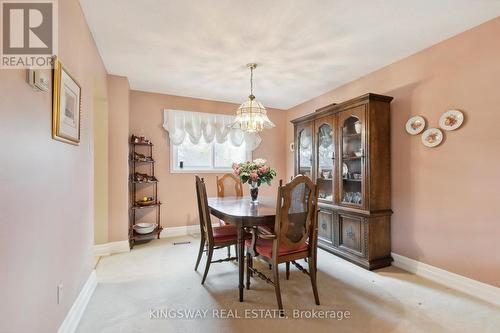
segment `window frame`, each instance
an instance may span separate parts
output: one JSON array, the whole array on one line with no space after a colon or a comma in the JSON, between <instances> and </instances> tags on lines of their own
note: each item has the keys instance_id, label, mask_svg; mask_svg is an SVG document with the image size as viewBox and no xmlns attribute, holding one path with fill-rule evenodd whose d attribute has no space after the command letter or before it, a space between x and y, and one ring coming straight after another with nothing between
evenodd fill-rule
<instances>
[{"instance_id":1,"label":"window frame","mask_svg":"<svg viewBox=\"0 0 500 333\"><path fill-rule=\"evenodd\" d=\"M177 158L177 149L170 139L169 145L170 165L170 174L191 174L195 173L214 174L221 173L232 172L232 168L220 168L214 167L215 163L215 141L210 142L212 146L211 163L212 167L209 169L200 168L202 169L180 169L176 160ZM247 150L246 153L246 159L249 161L253 160L253 151ZM224 142L223 144L230 143L229 139ZM185 138L185 140L189 140L189 138Z\"/></svg>"}]
</instances>

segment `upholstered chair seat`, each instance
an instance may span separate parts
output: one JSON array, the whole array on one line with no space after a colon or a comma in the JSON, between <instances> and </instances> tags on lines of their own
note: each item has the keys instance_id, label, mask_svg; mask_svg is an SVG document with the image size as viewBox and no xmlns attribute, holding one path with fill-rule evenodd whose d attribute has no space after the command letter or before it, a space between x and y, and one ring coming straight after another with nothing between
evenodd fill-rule
<instances>
[{"instance_id":1,"label":"upholstered chair seat","mask_svg":"<svg viewBox=\"0 0 500 333\"><path fill-rule=\"evenodd\" d=\"M273 240L269 239L256 238L255 250L262 256L272 259ZM301 252L305 252L307 256L308 247L307 243L305 243L298 248L290 248L283 244L279 244L278 256L283 256L288 254L292 254ZM252 240L246 240L244 244L248 247L252 247Z\"/></svg>"},{"instance_id":2,"label":"upholstered chair seat","mask_svg":"<svg viewBox=\"0 0 500 333\"><path fill-rule=\"evenodd\" d=\"M237 228L233 225L228 224L221 226L213 227L213 236L215 244L222 243L233 240L237 241Z\"/></svg>"}]
</instances>

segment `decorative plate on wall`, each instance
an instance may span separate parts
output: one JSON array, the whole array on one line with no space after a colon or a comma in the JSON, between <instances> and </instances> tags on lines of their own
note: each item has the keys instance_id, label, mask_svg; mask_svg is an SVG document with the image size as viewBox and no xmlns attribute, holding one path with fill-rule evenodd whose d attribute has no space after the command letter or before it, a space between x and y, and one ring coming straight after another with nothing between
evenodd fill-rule
<instances>
[{"instance_id":1,"label":"decorative plate on wall","mask_svg":"<svg viewBox=\"0 0 500 333\"><path fill-rule=\"evenodd\" d=\"M439 120L439 125L441 128L445 130L450 131L457 129L461 126L464 120L464 116L462 112L458 110L450 110L442 114Z\"/></svg>"},{"instance_id":2,"label":"decorative plate on wall","mask_svg":"<svg viewBox=\"0 0 500 333\"><path fill-rule=\"evenodd\" d=\"M429 129L428 129L422 134L421 139L423 144L427 147L435 147L439 145L442 142L443 138L443 134L441 130L437 128L431 128Z\"/></svg>"},{"instance_id":3,"label":"decorative plate on wall","mask_svg":"<svg viewBox=\"0 0 500 333\"><path fill-rule=\"evenodd\" d=\"M415 135L421 133L424 129L426 125L426 122L424 118L420 116L414 116L408 120L405 127L407 132L412 135Z\"/></svg>"}]
</instances>

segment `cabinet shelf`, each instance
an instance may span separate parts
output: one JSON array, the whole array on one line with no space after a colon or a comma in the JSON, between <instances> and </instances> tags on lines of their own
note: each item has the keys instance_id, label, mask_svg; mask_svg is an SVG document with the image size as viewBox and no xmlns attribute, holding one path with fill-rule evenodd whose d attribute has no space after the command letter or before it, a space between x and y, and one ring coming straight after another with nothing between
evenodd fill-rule
<instances>
[{"instance_id":1,"label":"cabinet shelf","mask_svg":"<svg viewBox=\"0 0 500 333\"><path fill-rule=\"evenodd\" d=\"M162 203L160 202L158 202L154 204L144 205L139 205L135 204L131 207L133 210L144 209L148 208L157 207L161 205Z\"/></svg>"},{"instance_id":2,"label":"cabinet shelf","mask_svg":"<svg viewBox=\"0 0 500 333\"><path fill-rule=\"evenodd\" d=\"M346 156L341 158L343 159L341 160L346 161L350 161L359 160L363 158L363 156Z\"/></svg>"},{"instance_id":3,"label":"cabinet shelf","mask_svg":"<svg viewBox=\"0 0 500 333\"><path fill-rule=\"evenodd\" d=\"M131 181L131 183L136 184L148 184L152 183L150 184L158 183L157 179L156 181Z\"/></svg>"},{"instance_id":4,"label":"cabinet shelf","mask_svg":"<svg viewBox=\"0 0 500 333\"><path fill-rule=\"evenodd\" d=\"M138 146L155 146L151 143L142 143L142 142L140 143L130 142L131 145Z\"/></svg>"},{"instance_id":5,"label":"cabinet shelf","mask_svg":"<svg viewBox=\"0 0 500 333\"><path fill-rule=\"evenodd\" d=\"M134 230L132 234L132 238L137 241L139 241L149 239L156 237L158 237L161 232L163 229L164 228L160 226L156 228L150 233L144 234L140 234L138 233Z\"/></svg>"},{"instance_id":6,"label":"cabinet shelf","mask_svg":"<svg viewBox=\"0 0 500 333\"><path fill-rule=\"evenodd\" d=\"M130 160L130 162L135 163L155 163L155 161L153 160Z\"/></svg>"},{"instance_id":7,"label":"cabinet shelf","mask_svg":"<svg viewBox=\"0 0 500 333\"><path fill-rule=\"evenodd\" d=\"M362 182L362 179L356 179L346 178L342 178L343 181L347 181L358 182Z\"/></svg>"}]
</instances>

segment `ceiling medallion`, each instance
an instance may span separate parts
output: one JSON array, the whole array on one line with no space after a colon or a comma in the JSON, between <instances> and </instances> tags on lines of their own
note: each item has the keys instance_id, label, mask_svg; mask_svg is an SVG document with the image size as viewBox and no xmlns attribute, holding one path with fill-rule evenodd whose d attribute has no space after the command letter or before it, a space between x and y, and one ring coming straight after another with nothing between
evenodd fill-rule
<instances>
[{"instance_id":1,"label":"ceiling medallion","mask_svg":"<svg viewBox=\"0 0 500 333\"><path fill-rule=\"evenodd\" d=\"M250 92L249 99L240 105L236 112L236 118L234 122L229 125L229 127L239 129L245 132L252 133L256 133L260 132L264 129L269 129L276 126L272 123L267 116L267 112L264 106L260 102L256 100L253 94L253 70L258 66L254 62L246 65L251 70L250 81Z\"/></svg>"}]
</instances>

